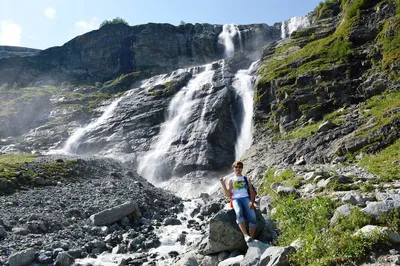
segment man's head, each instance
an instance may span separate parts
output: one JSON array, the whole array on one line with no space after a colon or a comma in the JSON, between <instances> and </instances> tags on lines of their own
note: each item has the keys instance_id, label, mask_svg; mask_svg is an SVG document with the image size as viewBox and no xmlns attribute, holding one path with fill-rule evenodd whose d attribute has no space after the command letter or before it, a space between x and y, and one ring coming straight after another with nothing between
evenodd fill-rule
<instances>
[{"instance_id":1,"label":"man's head","mask_svg":"<svg viewBox=\"0 0 400 266\"><path fill-rule=\"evenodd\" d=\"M239 161L235 161L232 166L236 175L238 176L242 175L243 163Z\"/></svg>"}]
</instances>

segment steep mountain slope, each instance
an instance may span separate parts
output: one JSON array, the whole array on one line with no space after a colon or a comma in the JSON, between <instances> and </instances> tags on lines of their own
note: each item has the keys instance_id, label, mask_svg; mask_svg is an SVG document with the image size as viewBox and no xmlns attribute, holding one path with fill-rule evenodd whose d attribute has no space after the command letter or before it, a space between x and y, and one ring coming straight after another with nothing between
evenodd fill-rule
<instances>
[{"instance_id":1,"label":"steep mountain slope","mask_svg":"<svg viewBox=\"0 0 400 266\"><path fill-rule=\"evenodd\" d=\"M258 72L260 77L256 86L255 107L255 144L253 149L268 149L263 161L269 166L281 163L293 164L302 157L305 163L325 163L345 160L344 156L362 151L376 152L394 143L399 137L399 91L399 28L398 1L327 1L316 9L315 21L311 27L294 33L291 39L276 43L264 49L263 62ZM380 106L386 109L377 111L377 98L370 98L380 94ZM266 147L257 147L258 142ZM322 128L318 129L323 123L328 123Z\"/></svg>"}]
</instances>

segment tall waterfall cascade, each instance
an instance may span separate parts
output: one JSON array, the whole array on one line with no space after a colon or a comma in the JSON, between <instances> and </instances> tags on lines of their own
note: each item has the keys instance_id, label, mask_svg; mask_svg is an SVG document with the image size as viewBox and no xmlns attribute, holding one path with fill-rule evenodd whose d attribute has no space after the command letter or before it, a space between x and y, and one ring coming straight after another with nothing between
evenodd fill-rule
<instances>
[{"instance_id":1,"label":"tall waterfall cascade","mask_svg":"<svg viewBox=\"0 0 400 266\"><path fill-rule=\"evenodd\" d=\"M103 113L85 126L76 128L60 149L48 153L75 154L94 154L119 158L135 163L139 174L155 184L176 192L177 184L187 192L204 192L203 188L211 185L212 177L222 167L226 167L235 159L239 159L252 143L253 122L253 76L256 66L255 62L248 68L233 72L232 67L236 59L233 57L228 60L224 59L207 64L185 69L178 69L169 74L158 75L145 80L137 87L131 89L102 109ZM224 26L218 40L225 46L225 56L234 56L235 44L241 43L241 37L238 25L228 24ZM158 118L151 129L131 126L140 125L143 118L151 120L153 116ZM164 95L169 89L168 84L178 84L182 84L175 87L170 95ZM141 106L145 106L149 115L140 113ZM180 178L186 181L171 182Z\"/></svg>"},{"instance_id":2,"label":"tall waterfall cascade","mask_svg":"<svg viewBox=\"0 0 400 266\"><path fill-rule=\"evenodd\" d=\"M225 56L228 57L232 56L234 54L235 48L234 44L233 39L237 34L240 42L240 47L242 51L241 35L239 30L237 26L233 24L224 24L223 27L222 31L219 36L219 42L225 46Z\"/></svg>"},{"instance_id":3,"label":"tall waterfall cascade","mask_svg":"<svg viewBox=\"0 0 400 266\"><path fill-rule=\"evenodd\" d=\"M310 19L306 16L295 16L297 17L293 17L290 19L282 22L281 31L281 38L284 39L290 36L294 31L305 28L309 26L310 26Z\"/></svg>"},{"instance_id":4,"label":"tall waterfall cascade","mask_svg":"<svg viewBox=\"0 0 400 266\"><path fill-rule=\"evenodd\" d=\"M239 133L237 141L235 147L235 156L236 160L239 160L245 151L250 147L252 143L253 129L253 109L254 105L253 101L254 97L254 82L252 74L254 74L258 62L253 62L250 67L246 70L239 70L235 77L234 81L233 86L236 90L238 95L241 99L242 107L242 124L238 128Z\"/></svg>"},{"instance_id":5,"label":"tall waterfall cascade","mask_svg":"<svg viewBox=\"0 0 400 266\"><path fill-rule=\"evenodd\" d=\"M203 89L206 84L211 82L214 72L211 64L204 66L204 71L198 73L190 80L188 84L177 93L171 101L168 108L168 112L166 120L161 127L158 139L151 147L149 151L140 161L138 173L147 179L153 181L158 170L162 171L164 157L167 153L172 143L180 138L181 136L186 134L187 121L192 118L197 105L198 107L202 100L197 95L201 95ZM203 117L205 112L206 104L203 103L202 117L195 123L195 127L190 135L185 137L194 138L202 138L202 135L207 133L207 126L204 122Z\"/></svg>"}]
</instances>

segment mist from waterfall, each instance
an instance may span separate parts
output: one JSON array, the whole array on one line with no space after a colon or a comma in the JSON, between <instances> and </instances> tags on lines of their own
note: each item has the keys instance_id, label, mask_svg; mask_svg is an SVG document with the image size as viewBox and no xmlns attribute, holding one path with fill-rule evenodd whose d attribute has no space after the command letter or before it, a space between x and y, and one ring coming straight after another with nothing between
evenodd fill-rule
<instances>
[{"instance_id":1,"label":"mist from waterfall","mask_svg":"<svg viewBox=\"0 0 400 266\"><path fill-rule=\"evenodd\" d=\"M252 74L257 66L257 62L253 62L250 67L246 70L239 70L235 77L233 85L238 95L241 99L242 111L242 124L240 125L239 132L237 140L235 147L235 157L238 161L245 151L250 147L252 143L253 131L253 99L254 97L253 78Z\"/></svg>"},{"instance_id":2,"label":"mist from waterfall","mask_svg":"<svg viewBox=\"0 0 400 266\"><path fill-rule=\"evenodd\" d=\"M112 103L105 107L103 114L87 125L86 126L75 129L71 136L67 139L65 143L61 149L51 149L44 154L75 154L80 144L83 137L89 132L96 128L100 125L107 122L108 119L112 116L113 112L123 97L123 96L112 101Z\"/></svg>"},{"instance_id":3,"label":"mist from waterfall","mask_svg":"<svg viewBox=\"0 0 400 266\"><path fill-rule=\"evenodd\" d=\"M284 39L291 35L293 32L299 29L302 29L307 27L310 26L310 21L308 17L306 16L295 16L297 17L293 17L290 19L282 22L281 31L281 38Z\"/></svg>"},{"instance_id":4,"label":"mist from waterfall","mask_svg":"<svg viewBox=\"0 0 400 266\"><path fill-rule=\"evenodd\" d=\"M68 154L75 153L80 143L80 141L85 134L96 128L100 125L107 121L107 120L112 114L114 110L120 101L121 101L122 97L120 97L112 102L107 108L106 106L104 113L98 118L94 121L90 123L86 126L81 128L78 128L67 140L62 149L66 153Z\"/></svg>"},{"instance_id":5,"label":"mist from waterfall","mask_svg":"<svg viewBox=\"0 0 400 266\"><path fill-rule=\"evenodd\" d=\"M225 56L228 57L232 56L234 53L235 49L234 45L233 38L236 34L240 34L240 31L239 31L237 26L233 24L224 24L223 27L222 31L219 36L219 42L223 44L225 47Z\"/></svg>"},{"instance_id":6,"label":"mist from waterfall","mask_svg":"<svg viewBox=\"0 0 400 266\"><path fill-rule=\"evenodd\" d=\"M139 174L143 176L148 180L153 181L157 179L156 174L156 170L162 170L164 158L173 142L179 139L182 134L184 134L189 121L188 120L192 118L197 106L201 103L201 98L197 97L203 93L204 85L211 83L214 72L211 64L205 66L203 71L199 73L194 73L194 76L185 87L180 90L174 97L169 104L167 117L165 121L162 125L156 142L152 144L150 149L140 160L138 171ZM196 124L191 134L191 138L195 133L206 134L207 132L207 126L202 117L194 123ZM199 71L199 67L192 70L195 71ZM202 114L203 117L205 111L203 109ZM204 103L204 107L202 108L207 108Z\"/></svg>"}]
</instances>

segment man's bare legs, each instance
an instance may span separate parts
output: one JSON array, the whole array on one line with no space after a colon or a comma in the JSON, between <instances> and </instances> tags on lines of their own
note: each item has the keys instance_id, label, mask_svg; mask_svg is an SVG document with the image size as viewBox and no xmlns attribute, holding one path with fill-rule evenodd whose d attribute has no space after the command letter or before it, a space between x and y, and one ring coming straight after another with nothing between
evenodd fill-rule
<instances>
[{"instance_id":1,"label":"man's bare legs","mask_svg":"<svg viewBox=\"0 0 400 266\"><path fill-rule=\"evenodd\" d=\"M253 239L255 239L256 233L256 231L257 227L249 227L250 238L251 237Z\"/></svg>"},{"instance_id":2,"label":"man's bare legs","mask_svg":"<svg viewBox=\"0 0 400 266\"><path fill-rule=\"evenodd\" d=\"M245 222L241 222L243 223L239 223L238 225L240 229L244 236L248 235Z\"/></svg>"}]
</instances>

